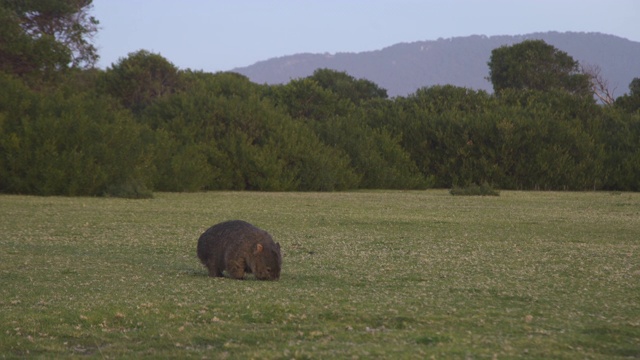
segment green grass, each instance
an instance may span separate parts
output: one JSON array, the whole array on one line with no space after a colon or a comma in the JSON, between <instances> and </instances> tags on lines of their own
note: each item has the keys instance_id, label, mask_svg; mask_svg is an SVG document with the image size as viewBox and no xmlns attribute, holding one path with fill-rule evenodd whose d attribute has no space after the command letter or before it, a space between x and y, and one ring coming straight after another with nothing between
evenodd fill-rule
<instances>
[{"instance_id":1,"label":"green grass","mask_svg":"<svg viewBox=\"0 0 640 360\"><path fill-rule=\"evenodd\" d=\"M0 196L0 358L42 357L139 358L296 358L488 358L591 359L640 358L640 193L501 192L499 197L458 197L441 190L404 192L286 193L217 192L188 194L156 194L154 199L79 198ZM283 271L279 282L208 278L195 253L197 238L207 227L226 219L244 219L270 232L283 248Z\"/></svg>"},{"instance_id":2,"label":"green grass","mask_svg":"<svg viewBox=\"0 0 640 360\"><path fill-rule=\"evenodd\" d=\"M492 186L487 183L481 184L483 185L472 184L465 187L459 187L455 186L449 191L451 195L458 196L499 196L499 191L492 188Z\"/></svg>"}]
</instances>

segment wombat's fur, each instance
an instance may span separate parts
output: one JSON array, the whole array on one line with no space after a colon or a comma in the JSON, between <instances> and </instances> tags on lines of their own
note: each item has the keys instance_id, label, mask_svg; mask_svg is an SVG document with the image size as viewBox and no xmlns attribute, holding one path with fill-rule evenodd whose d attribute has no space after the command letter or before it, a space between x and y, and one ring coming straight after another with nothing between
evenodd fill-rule
<instances>
[{"instance_id":1,"label":"wombat's fur","mask_svg":"<svg viewBox=\"0 0 640 360\"><path fill-rule=\"evenodd\" d=\"M216 224L205 231L198 240L197 253L200 260L209 271L209 276L216 277L223 277L223 271L227 272L228 276L235 279L243 279L245 272L253 273L258 280L279 280L282 260L279 242L275 243L272 238L267 232L241 220L234 220Z\"/></svg>"}]
</instances>

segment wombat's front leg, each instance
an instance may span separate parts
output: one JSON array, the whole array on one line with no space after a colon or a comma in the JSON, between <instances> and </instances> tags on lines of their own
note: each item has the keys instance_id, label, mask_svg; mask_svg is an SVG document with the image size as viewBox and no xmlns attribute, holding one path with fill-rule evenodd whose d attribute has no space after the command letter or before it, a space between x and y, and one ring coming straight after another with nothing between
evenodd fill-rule
<instances>
[{"instance_id":1,"label":"wombat's front leg","mask_svg":"<svg viewBox=\"0 0 640 360\"><path fill-rule=\"evenodd\" d=\"M239 260L229 261L227 264L226 270L228 274L231 278L238 279L242 280L244 277L246 264L245 266L245 260L241 259Z\"/></svg>"},{"instance_id":2,"label":"wombat's front leg","mask_svg":"<svg viewBox=\"0 0 640 360\"><path fill-rule=\"evenodd\" d=\"M219 268L214 261L209 261L206 265L209 271L209 276L212 277L223 277L223 274L222 269Z\"/></svg>"}]
</instances>

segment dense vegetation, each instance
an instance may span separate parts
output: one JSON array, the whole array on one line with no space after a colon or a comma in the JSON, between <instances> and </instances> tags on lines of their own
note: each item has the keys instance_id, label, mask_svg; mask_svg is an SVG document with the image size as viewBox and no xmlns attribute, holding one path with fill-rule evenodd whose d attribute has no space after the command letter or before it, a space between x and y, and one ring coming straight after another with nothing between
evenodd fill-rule
<instances>
[{"instance_id":1,"label":"dense vegetation","mask_svg":"<svg viewBox=\"0 0 640 360\"><path fill-rule=\"evenodd\" d=\"M499 189L547 189L580 190L591 189L640 190L640 79L630 83L630 92L608 107L595 102L587 79L570 56L541 41L529 41L495 50L489 62L495 94L446 85L423 88L408 97L391 98L374 83L331 70L317 70L313 76L274 86L258 85L235 73L209 73L179 69L162 56L142 50L132 53L103 71L92 67L97 55L85 38L95 30L96 20L85 15L89 0L77 0L63 15L81 22L69 36L62 36L64 29L36 32L29 24L41 24L37 16L48 9L24 10L0 5L1 36L9 41L0 42L0 193L80 195L147 196L153 191L250 190L287 191L325 191L365 188L409 189L487 184Z\"/></svg>"}]
</instances>

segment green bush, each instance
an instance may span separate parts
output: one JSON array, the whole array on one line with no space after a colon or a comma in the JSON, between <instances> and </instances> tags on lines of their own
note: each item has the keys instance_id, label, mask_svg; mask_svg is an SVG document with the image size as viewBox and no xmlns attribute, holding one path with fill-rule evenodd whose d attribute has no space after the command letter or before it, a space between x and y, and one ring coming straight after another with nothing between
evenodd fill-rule
<instances>
[{"instance_id":1,"label":"green bush","mask_svg":"<svg viewBox=\"0 0 640 360\"><path fill-rule=\"evenodd\" d=\"M108 197L112 197L134 199L144 199L153 198L153 192L143 183L138 180L134 179L129 179L129 180L120 184L108 186L104 194L104 195Z\"/></svg>"},{"instance_id":2,"label":"green bush","mask_svg":"<svg viewBox=\"0 0 640 360\"><path fill-rule=\"evenodd\" d=\"M98 96L92 92L74 92L68 84L40 92L28 89L7 77L0 77L0 88L11 88L10 92L0 97L0 190L4 192L41 195L96 196L103 195L109 187L134 179L145 185L150 164L142 136L146 128L135 123L128 112L124 111L107 97Z\"/></svg>"},{"instance_id":3,"label":"green bush","mask_svg":"<svg viewBox=\"0 0 640 360\"><path fill-rule=\"evenodd\" d=\"M296 80L284 85L257 85L240 74L181 71L160 56L139 51L109 70L59 72L59 82L32 88L19 77L0 72L0 164L0 192L42 195L147 197L154 191L256 190L261 191L331 191L351 189L395 189L450 188L457 183L466 187L453 187L453 195L494 195L491 186L502 189L581 190L607 190L636 191L640 189L640 152L636 143L640 132L640 114L598 105L591 99L564 92L504 89L498 96L453 86L426 87L407 97L390 99L374 84L331 71L318 71L313 77ZM170 86L160 93L147 91L162 85L156 67L171 77ZM130 61L136 72L123 72ZM138 74L149 81L136 81Z\"/></svg>"}]
</instances>

